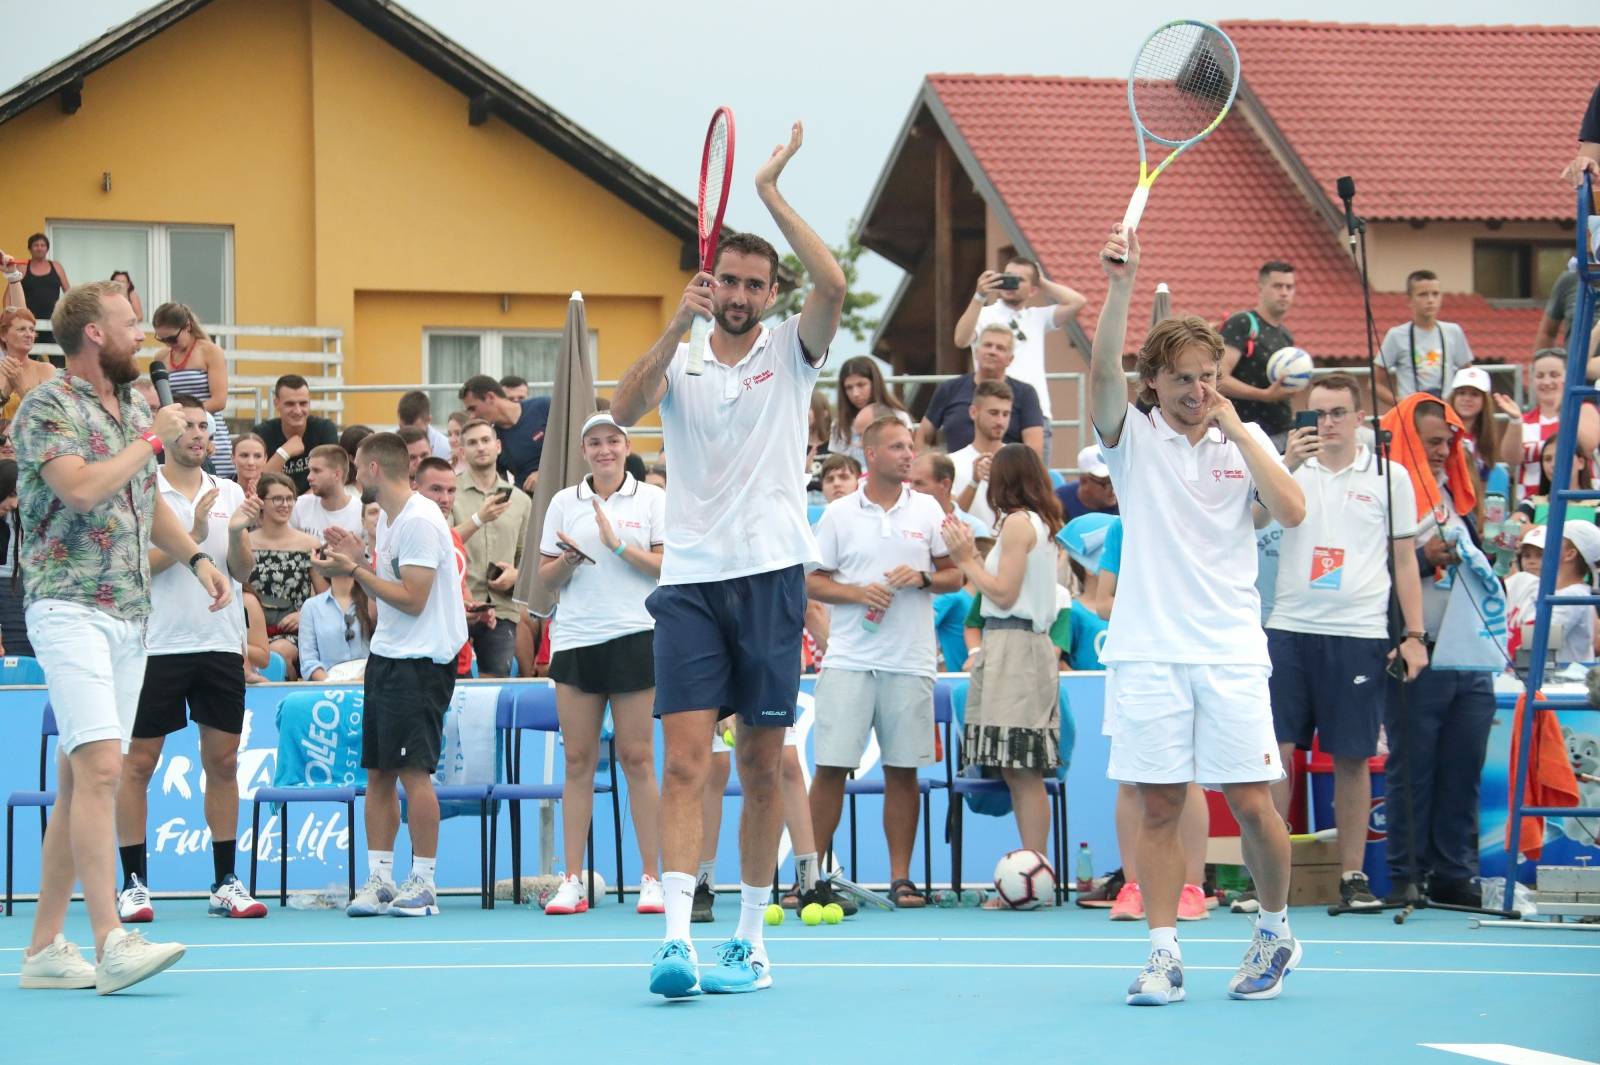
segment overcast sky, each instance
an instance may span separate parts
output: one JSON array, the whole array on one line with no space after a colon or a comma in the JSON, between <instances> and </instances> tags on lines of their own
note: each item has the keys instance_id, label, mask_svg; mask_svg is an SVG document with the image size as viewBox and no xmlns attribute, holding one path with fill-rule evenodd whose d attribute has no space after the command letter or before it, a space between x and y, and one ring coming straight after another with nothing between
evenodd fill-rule
<instances>
[{"instance_id":1,"label":"overcast sky","mask_svg":"<svg viewBox=\"0 0 1600 1065\"><path fill-rule=\"evenodd\" d=\"M1594 24L1598 8L1581 0L1454 0L1447 5L1419 0L1347 0L1335 5L1234 0L1205 11L1169 0L1141 4L1023 3L1004 5L948 0L807 0L798 4L699 5L703 16L691 17L692 6L651 0L613 0L609 3L529 3L524 0L408 0L406 6L658 177L692 195L705 123L716 104L734 108L738 134L735 191L727 213L730 224L774 235L749 183L756 167L797 117L806 123L806 146L787 171L782 186L793 204L830 243L840 242L871 191L924 74L935 71L1122 77L1143 35L1169 17L1327 19L1361 22L1500 24L1512 14L1519 23ZM0 36L0 85L10 86L149 5L136 0L0 0L8 31ZM864 262L863 285L888 297L900 271L876 259Z\"/></svg>"}]
</instances>

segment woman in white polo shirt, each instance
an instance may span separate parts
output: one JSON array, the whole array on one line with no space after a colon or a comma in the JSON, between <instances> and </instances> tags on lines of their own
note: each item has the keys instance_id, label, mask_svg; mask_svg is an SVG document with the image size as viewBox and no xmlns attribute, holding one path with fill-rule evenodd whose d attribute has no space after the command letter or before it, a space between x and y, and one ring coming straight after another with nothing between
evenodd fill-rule
<instances>
[{"instance_id":1,"label":"woman in white polo shirt","mask_svg":"<svg viewBox=\"0 0 1600 1065\"><path fill-rule=\"evenodd\" d=\"M969 656L967 667L971 675L963 740L964 762L998 769L1008 785L1023 847L1048 854L1049 816L1043 777L1060 766L1059 654L1048 633L1057 615L1057 559L1054 538L1062 526L1060 509L1041 459L1027 444L1007 444L991 460L988 501L998 518L998 542L985 561L977 557L971 529L957 517L947 516L940 531L957 566L982 594L983 635L977 663Z\"/></svg>"},{"instance_id":2,"label":"woman in white polo shirt","mask_svg":"<svg viewBox=\"0 0 1600 1065\"><path fill-rule=\"evenodd\" d=\"M587 419L581 431L583 453L592 474L553 497L543 523L541 576L547 587L563 591L552 626L549 676L555 682L565 757L563 809L567 875L544 909L549 915L586 912L587 896L578 878L592 815L592 782L598 761L601 727L609 700L616 734L617 758L627 779L631 810L643 865L638 913L661 913L665 909L659 873L658 791L653 758L653 619L644 603L659 579L665 534L665 491L637 481L623 469L630 450L628 435L605 411Z\"/></svg>"}]
</instances>

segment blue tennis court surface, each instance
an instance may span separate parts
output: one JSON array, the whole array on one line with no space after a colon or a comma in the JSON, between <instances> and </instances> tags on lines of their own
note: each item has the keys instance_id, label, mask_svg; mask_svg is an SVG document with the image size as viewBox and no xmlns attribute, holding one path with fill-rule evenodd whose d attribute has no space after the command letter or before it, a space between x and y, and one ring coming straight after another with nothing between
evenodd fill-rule
<instances>
[{"instance_id":1,"label":"blue tennis court surface","mask_svg":"<svg viewBox=\"0 0 1600 1065\"><path fill-rule=\"evenodd\" d=\"M1387 916L1330 918L1320 909L1295 910L1292 927L1306 943L1305 961L1276 1002L1228 1001L1224 990L1251 933L1247 918L1221 912L1181 929L1190 1000L1161 1010L1127 1007L1122 994L1147 952L1143 925L1108 923L1104 912L1071 908L1025 913L948 910L861 914L840 926L807 928L792 917L768 933L776 986L756 994L668 1003L646 992L646 964L659 939L662 919L607 904L584 916L557 918L504 903L487 913L471 898L448 898L440 918L351 920L338 912L274 910L266 921L207 919L203 900L161 901L149 938L185 941L191 948L177 969L100 1001L91 992L21 991L15 985L32 906L0 924L0 1060L22 1063L84 1061L135 1054L144 1061L245 1064L251 1062L481 1061L525 1051L543 1060L796 1060L904 1062L1025 1053L1045 1060L1222 1062L1252 1059L1360 1063L1471 1061L1421 1044L1503 1044L1586 1061L1600 1057L1600 935L1575 931L1470 930L1462 915L1425 911L1398 928ZM733 928L737 896L722 894L717 924L694 926L702 963ZM80 903L74 905L67 932L82 945L89 936Z\"/></svg>"}]
</instances>

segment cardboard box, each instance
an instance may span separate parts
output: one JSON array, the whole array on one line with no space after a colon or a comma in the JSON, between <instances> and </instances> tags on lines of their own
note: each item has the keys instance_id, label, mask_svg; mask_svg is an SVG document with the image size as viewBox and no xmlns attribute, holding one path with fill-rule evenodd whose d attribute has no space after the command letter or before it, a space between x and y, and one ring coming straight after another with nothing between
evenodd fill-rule
<instances>
[{"instance_id":1,"label":"cardboard box","mask_svg":"<svg viewBox=\"0 0 1600 1065\"><path fill-rule=\"evenodd\" d=\"M1289 901L1290 906L1324 906L1337 903L1342 869L1336 840L1292 839L1291 844L1291 875ZM1213 837L1208 840L1206 863L1222 866L1244 864L1240 837Z\"/></svg>"}]
</instances>

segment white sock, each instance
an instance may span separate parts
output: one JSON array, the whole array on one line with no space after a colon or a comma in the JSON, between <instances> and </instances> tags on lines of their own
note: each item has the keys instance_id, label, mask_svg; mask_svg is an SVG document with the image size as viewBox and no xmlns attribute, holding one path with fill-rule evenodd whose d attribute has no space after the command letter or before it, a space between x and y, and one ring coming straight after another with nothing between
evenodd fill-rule
<instances>
[{"instance_id":1,"label":"white sock","mask_svg":"<svg viewBox=\"0 0 1600 1065\"><path fill-rule=\"evenodd\" d=\"M394 852L390 850L385 851L369 850L368 854L369 868L371 874L388 883L393 883L394 859Z\"/></svg>"},{"instance_id":2,"label":"white sock","mask_svg":"<svg viewBox=\"0 0 1600 1065\"><path fill-rule=\"evenodd\" d=\"M436 863L436 857L423 858L414 855L412 860L411 875L420 878L425 884L433 885Z\"/></svg>"},{"instance_id":3,"label":"white sock","mask_svg":"<svg viewBox=\"0 0 1600 1065\"><path fill-rule=\"evenodd\" d=\"M1168 952L1175 958L1181 961L1181 951L1178 944L1176 928L1168 925L1168 927L1153 927L1149 929L1149 936L1151 943L1152 951L1163 950Z\"/></svg>"},{"instance_id":4,"label":"white sock","mask_svg":"<svg viewBox=\"0 0 1600 1065\"><path fill-rule=\"evenodd\" d=\"M800 854L795 855L797 884L801 893L811 890L816 885L819 874L818 854L814 853Z\"/></svg>"},{"instance_id":5,"label":"white sock","mask_svg":"<svg viewBox=\"0 0 1600 1065\"><path fill-rule=\"evenodd\" d=\"M754 886L740 882L740 915L735 937L750 942L754 948L760 948L763 944L763 931L766 910L771 900L771 886Z\"/></svg>"},{"instance_id":6,"label":"white sock","mask_svg":"<svg viewBox=\"0 0 1600 1065\"><path fill-rule=\"evenodd\" d=\"M1279 938L1286 938L1290 936L1287 908L1277 912L1270 912L1263 908L1257 913L1256 927Z\"/></svg>"},{"instance_id":7,"label":"white sock","mask_svg":"<svg viewBox=\"0 0 1600 1065\"><path fill-rule=\"evenodd\" d=\"M1343 870L1341 874L1341 880L1347 881L1358 875L1364 875L1364 871L1359 869L1354 870Z\"/></svg>"},{"instance_id":8,"label":"white sock","mask_svg":"<svg viewBox=\"0 0 1600 1065\"><path fill-rule=\"evenodd\" d=\"M697 884L702 883L714 889L714 882L716 863L714 856L711 860L700 862Z\"/></svg>"},{"instance_id":9,"label":"white sock","mask_svg":"<svg viewBox=\"0 0 1600 1065\"><path fill-rule=\"evenodd\" d=\"M687 873L668 871L662 875L666 923L664 942L676 940L690 941L690 927L695 884L695 877Z\"/></svg>"}]
</instances>

